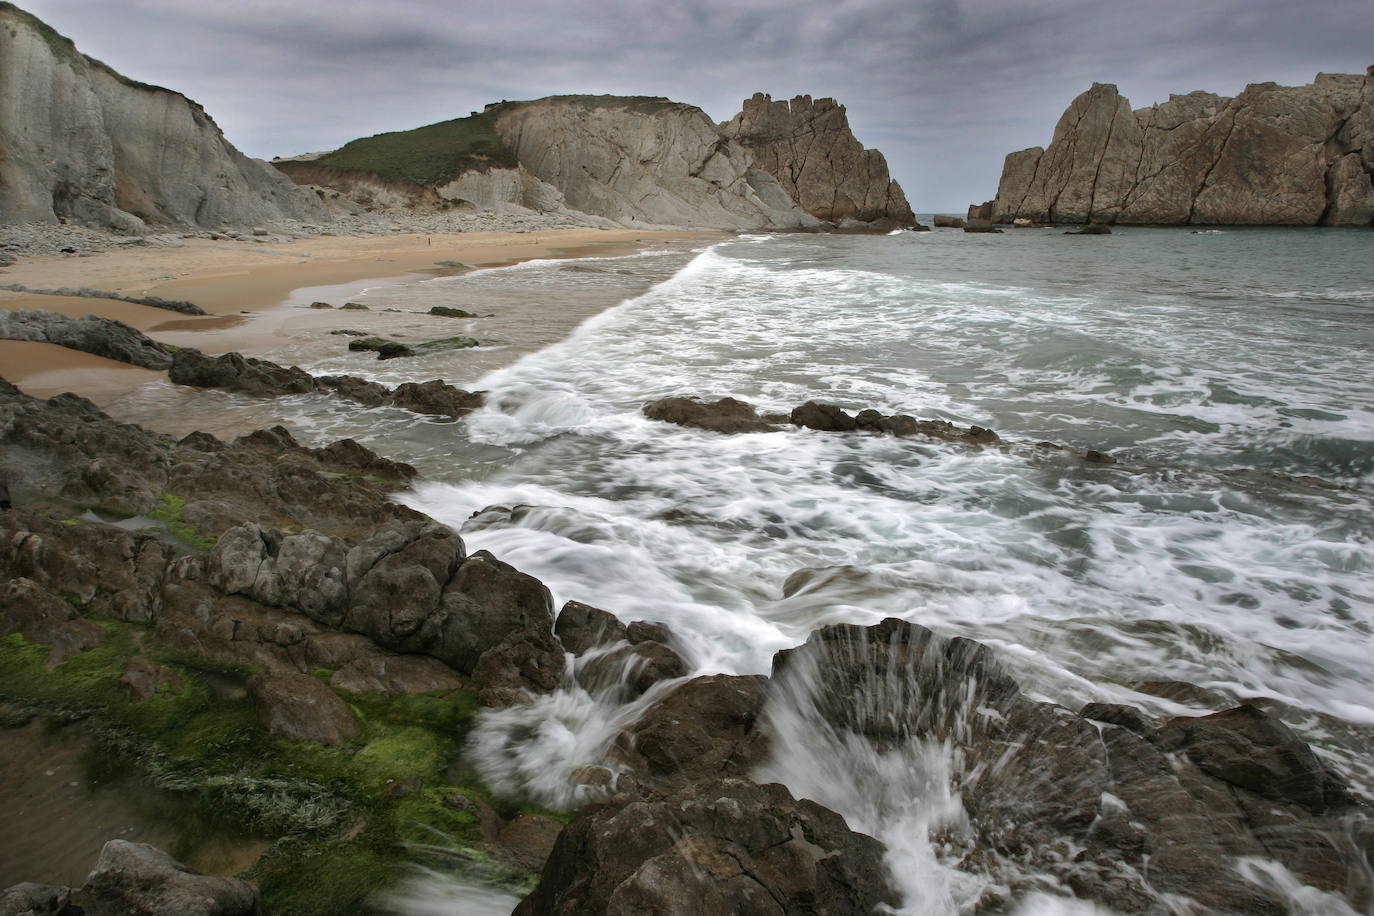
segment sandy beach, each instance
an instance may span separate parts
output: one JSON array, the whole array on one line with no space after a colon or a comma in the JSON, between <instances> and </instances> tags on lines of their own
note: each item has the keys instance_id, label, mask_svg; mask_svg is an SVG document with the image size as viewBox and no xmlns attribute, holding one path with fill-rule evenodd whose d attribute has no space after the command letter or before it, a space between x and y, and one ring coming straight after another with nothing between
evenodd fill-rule
<instances>
[{"instance_id":1,"label":"sandy beach","mask_svg":"<svg viewBox=\"0 0 1374 916\"><path fill-rule=\"evenodd\" d=\"M573 229L556 229L530 232L473 232L438 235L326 236L268 244L247 241L188 239L183 247L118 250L91 255L25 259L0 273L3 282L38 289L89 287L129 295L192 301L210 313L202 318L112 299L53 296L0 290L0 309L41 309L71 315L96 315L122 321L162 341L215 353L236 350L250 354L298 327L338 322L338 312L295 309L294 293L374 279L450 275L470 267L493 267L538 258L602 256L630 253L658 242L724 237L718 232ZM37 397L71 391L101 403L158 378L161 374L46 344L0 340L0 375Z\"/></svg>"}]
</instances>

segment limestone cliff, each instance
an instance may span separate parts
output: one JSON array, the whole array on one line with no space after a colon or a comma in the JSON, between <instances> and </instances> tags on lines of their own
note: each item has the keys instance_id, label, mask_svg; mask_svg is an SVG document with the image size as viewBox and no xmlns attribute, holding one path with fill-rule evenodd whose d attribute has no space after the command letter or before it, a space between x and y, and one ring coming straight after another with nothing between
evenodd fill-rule
<instances>
[{"instance_id":1,"label":"limestone cliff","mask_svg":"<svg viewBox=\"0 0 1374 916\"><path fill-rule=\"evenodd\" d=\"M667 225L732 229L786 229L818 226L819 220L798 208L770 174L754 168L744 147L722 135L707 115L697 107L660 98L595 96L557 96L528 102L503 103L490 108L495 129L529 173L561 192L569 207L628 225Z\"/></svg>"},{"instance_id":2,"label":"limestone cliff","mask_svg":"<svg viewBox=\"0 0 1374 916\"><path fill-rule=\"evenodd\" d=\"M1234 99L1201 92L1170 96L1170 101L1133 111L1114 85L1097 84L1074 100L1057 125L1049 148L1035 147L1007 155L991 215L997 223L1023 218L1039 221L1157 224L1310 225L1370 226L1374 219L1374 67L1365 75L1319 74L1312 85L1285 88L1272 83L1252 84Z\"/></svg>"},{"instance_id":3,"label":"limestone cliff","mask_svg":"<svg viewBox=\"0 0 1374 916\"><path fill-rule=\"evenodd\" d=\"M202 108L176 92L131 81L76 50L75 45L32 16L8 3L0 3L0 223L52 223L64 219L85 225L137 232L152 224L212 228L250 225L280 218L321 219L324 208L315 195L297 187L265 163L248 158L233 147Z\"/></svg>"},{"instance_id":4,"label":"limestone cliff","mask_svg":"<svg viewBox=\"0 0 1374 916\"><path fill-rule=\"evenodd\" d=\"M771 96L758 92L743 103L743 111L721 127L723 133L750 151L754 166L771 174L803 210L817 218L837 224L847 219L869 222L886 218L910 226L916 219L898 183L890 178L887 164L882 152L864 148L851 131L844 106L827 97L815 100L803 94L788 101L772 101Z\"/></svg>"}]
</instances>

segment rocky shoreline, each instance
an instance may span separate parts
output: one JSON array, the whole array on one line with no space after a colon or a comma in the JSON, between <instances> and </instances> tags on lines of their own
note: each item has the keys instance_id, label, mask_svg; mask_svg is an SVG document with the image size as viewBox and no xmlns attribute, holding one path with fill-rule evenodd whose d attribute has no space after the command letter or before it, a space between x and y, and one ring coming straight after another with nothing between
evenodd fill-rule
<instances>
[{"instance_id":1,"label":"rocky shoreline","mask_svg":"<svg viewBox=\"0 0 1374 916\"><path fill-rule=\"evenodd\" d=\"M1282 886L1263 878L1274 869L1360 909L1373 904L1374 819L1366 802L1260 699L1238 705L1181 682L1139 685L1216 711L1156 721L1134 707L1096 703L1075 711L1028 697L987 647L892 618L874 626L827 626L774 658L772 676L698 675L670 630L569 601L557 613L546 586L391 498L415 480L415 471L348 440L311 450L277 427L226 442L200 432L175 440L116 422L77 396L36 399L0 382L0 647L0 693L8 725L38 717L88 731L100 747L196 808L273 842L244 882L195 878L155 849L111 843L83 888L21 886L0 896L0 912L186 912L184 892L215 900L214 913L358 911L393 882L416 844L440 831L462 850L458 874L526 895L519 914L634 912L718 912L871 912L912 892L887 870L882 846L827 809L768 781L780 732L799 720L816 741L858 742L880 754L929 743L949 747L967 821L940 838L952 863L993 879L978 911L998 912L1021 894L1052 889L1129 913L1288 912ZM481 709L508 709L574 686L616 702L642 702L645 712L614 739L602 763L566 773L584 807L554 813L490 793L463 764L463 738ZM992 431L809 403L785 416L760 416L746 403L676 398L645 405L646 416L718 432L762 432L784 423L839 435L920 435L937 447L1046 448L1002 441ZM300 369L182 350L160 357L196 368L186 381L270 397L299 390ZM142 352L141 334L108 321L99 330Z\"/></svg>"}]
</instances>

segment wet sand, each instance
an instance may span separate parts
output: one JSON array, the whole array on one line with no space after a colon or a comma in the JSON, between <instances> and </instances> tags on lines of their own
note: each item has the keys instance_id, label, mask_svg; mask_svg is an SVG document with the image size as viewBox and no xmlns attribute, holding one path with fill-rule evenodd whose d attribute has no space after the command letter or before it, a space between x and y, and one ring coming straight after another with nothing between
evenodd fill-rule
<instances>
[{"instance_id":1,"label":"wet sand","mask_svg":"<svg viewBox=\"0 0 1374 916\"><path fill-rule=\"evenodd\" d=\"M78 725L50 731L37 721L21 728L0 728L0 776L7 790L0 794L0 820L8 827L0 836L0 889L24 881L80 887L106 841L116 839L148 843L167 850L175 849L182 832L170 809L177 802L141 785L134 777L105 782L92 780L82 759L90 748ZM178 850L190 867L208 874L233 875L248 869L269 845L264 839L212 837L190 849Z\"/></svg>"},{"instance_id":2,"label":"wet sand","mask_svg":"<svg viewBox=\"0 0 1374 916\"><path fill-rule=\"evenodd\" d=\"M91 314L123 321L164 342L219 353L235 350L251 355L280 348L282 339L296 333L317 333L340 322L337 310L303 310L322 290L342 294L369 281L391 278L452 275L465 269L439 263L454 262L475 267L499 266L532 259L619 255L671 240L722 238L722 232L569 229L520 233L500 232L354 237L324 236L269 245L243 241L187 240L184 247L119 250L89 256L26 259L2 272L0 280L36 289L87 287L130 295L192 301L211 314L202 318L117 300L0 291L0 309L41 309L79 316ZM0 375L32 394L44 397L67 389L104 405L161 375L44 344L0 341ZM370 322L381 334L387 319L371 315ZM342 305L342 296L329 300Z\"/></svg>"}]
</instances>

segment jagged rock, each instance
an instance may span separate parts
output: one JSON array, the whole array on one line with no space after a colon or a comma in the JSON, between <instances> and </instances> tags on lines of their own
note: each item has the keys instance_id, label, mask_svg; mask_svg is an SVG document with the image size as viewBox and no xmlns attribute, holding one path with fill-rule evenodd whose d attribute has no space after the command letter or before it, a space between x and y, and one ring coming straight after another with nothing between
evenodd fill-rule
<instances>
[{"instance_id":1,"label":"jagged rock","mask_svg":"<svg viewBox=\"0 0 1374 916\"><path fill-rule=\"evenodd\" d=\"M80 652L103 643L107 635L101 627L79 616L73 607L58 596L26 578L18 577L0 583L0 634L19 633L28 641L52 647L49 659L49 666L59 663L66 654Z\"/></svg>"},{"instance_id":2,"label":"jagged rock","mask_svg":"<svg viewBox=\"0 0 1374 916\"><path fill-rule=\"evenodd\" d=\"M459 336L438 339L410 344L373 336L355 338L349 341L348 349L352 351L376 351L380 360L422 355L480 346L480 342L473 337Z\"/></svg>"},{"instance_id":3,"label":"jagged rock","mask_svg":"<svg viewBox=\"0 0 1374 916\"><path fill-rule=\"evenodd\" d=\"M775 178L801 209L823 221L839 224L846 220L857 220L862 229L877 221L892 221L890 227L916 226L916 219L899 185L890 178L885 158L880 151L865 149L850 131L845 108L830 98L815 99L802 94L789 101L773 101L769 95L758 93L744 102L742 112L721 127L722 134L741 144L751 155L754 166ZM889 225L877 225L870 228L886 232Z\"/></svg>"},{"instance_id":4,"label":"jagged rock","mask_svg":"<svg viewBox=\"0 0 1374 916\"><path fill-rule=\"evenodd\" d=\"M397 386L390 395L389 401L392 405L424 414L457 418L481 407L484 402L483 392L470 392L458 389L440 380L436 379L422 383L403 383Z\"/></svg>"},{"instance_id":5,"label":"jagged rock","mask_svg":"<svg viewBox=\"0 0 1374 916\"><path fill-rule=\"evenodd\" d=\"M785 229L817 226L819 221L798 208L770 175L753 167L748 153L739 144L724 137L702 109L661 98L597 96L556 96L533 101L504 103L490 108L495 130L531 174L562 192L568 207L633 226L675 226L729 229Z\"/></svg>"},{"instance_id":6,"label":"jagged rock","mask_svg":"<svg viewBox=\"0 0 1374 916\"><path fill-rule=\"evenodd\" d=\"M438 642L434 654L460 671L470 673L476 669L483 653L496 648L510 638L528 633L540 655L535 661L540 672L537 680L554 686L560 678L564 667L562 648L552 637L553 617L551 594L542 583L504 563L485 551L479 551L463 561L445 587L440 605L442 618L434 635ZM548 641L541 639L547 633Z\"/></svg>"},{"instance_id":7,"label":"jagged rock","mask_svg":"<svg viewBox=\"0 0 1374 916\"><path fill-rule=\"evenodd\" d=\"M615 755L644 779L669 786L725 776L743 776L767 755L767 741L758 726L769 679L761 676L712 675L693 679L671 689L616 739Z\"/></svg>"},{"instance_id":8,"label":"jagged rock","mask_svg":"<svg viewBox=\"0 0 1374 916\"><path fill-rule=\"evenodd\" d=\"M623 644L600 651L594 651L578 661L575 671L577 681L586 690L624 702L640 697L660 681L686 677L690 670L681 656L672 648L663 642L652 640L640 640L633 644Z\"/></svg>"},{"instance_id":9,"label":"jagged rock","mask_svg":"<svg viewBox=\"0 0 1374 916\"><path fill-rule=\"evenodd\" d=\"M1096 84L1069 105L1048 148L1035 147L1008 155L990 217L999 223L1015 220L1149 224L1193 224L1370 225L1374 217L1374 164L1367 152L1374 140L1374 76L1319 73L1311 85L1284 88L1273 83L1251 84L1235 99L1197 91L1133 112L1112 84Z\"/></svg>"},{"instance_id":10,"label":"jagged rock","mask_svg":"<svg viewBox=\"0 0 1374 916\"><path fill-rule=\"evenodd\" d=\"M1340 777L1322 765L1309 746L1278 719L1253 706L1244 705L1199 718L1181 717L1170 720L1161 731L1161 745L1170 750L1181 750L1205 772L1216 778L1264 797L1299 805L1314 814L1351 807L1352 799L1347 787Z\"/></svg>"},{"instance_id":11,"label":"jagged rock","mask_svg":"<svg viewBox=\"0 0 1374 916\"><path fill-rule=\"evenodd\" d=\"M255 395L275 395L312 392L316 390L315 380L310 374L296 367L283 367L267 361L246 357L234 351L217 357L211 357L191 348L182 348L174 354L170 363L169 378L173 383L188 386L229 389Z\"/></svg>"},{"instance_id":12,"label":"jagged rock","mask_svg":"<svg viewBox=\"0 0 1374 916\"><path fill-rule=\"evenodd\" d=\"M844 432L858 429L858 423L854 418L837 406L809 401L791 411L790 421L795 425L816 430Z\"/></svg>"},{"instance_id":13,"label":"jagged rock","mask_svg":"<svg viewBox=\"0 0 1374 916\"><path fill-rule=\"evenodd\" d=\"M478 318L483 316L481 316L463 309L445 306L432 306L429 311L428 314L440 317L463 318Z\"/></svg>"},{"instance_id":14,"label":"jagged rock","mask_svg":"<svg viewBox=\"0 0 1374 916\"><path fill-rule=\"evenodd\" d=\"M200 875L190 870L159 849L148 845L120 840L110 840L104 846L82 889L82 905L87 916L255 916L261 909L255 885L241 879Z\"/></svg>"},{"instance_id":15,"label":"jagged rock","mask_svg":"<svg viewBox=\"0 0 1374 916\"><path fill-rule=\"evenodd\" d=\"M262 725L270 734L289 740L309 741L328 746L335 746L362 733L363 724L352 711L329 687L313 677L293 672L274 671L258 673L248 679L247 689Z\"/></svg>"},{"instance_id":16,"label":"jagged rock","mask_svg":"<svg viewBox=\"0 0 1374 916\"><path fill-rule=\"evenodd\" d=\"M313 193L299 189L265 163L245 157L228 143L213 121L200 107L176 92L132 81L77 51L74 44L31 15L9 4L0 8L0 84L15 89L0 95L0 123L6 155L0 163L0 209L7 222L56 223L60 220L137 233L156 223L218 228L230 224L245 226L283 218L322 219L326 210Z\"/></svg>"},{"instance_id":17,"label":"jagged rock","mask_svg":"<svg viewBox=\"0 0 1374 916\"><path fill-rule=\"evenodd\" d=\"M14 310L0 312L0 338L14 340L52 343L98 356L155 370L167 370L173 361L172 349L154 341L122 322L95 316L76 318L45 311ZM0 7L0 17L5 11Z\"/></svg>"},{"instance_id":18,"label":"jagged rock","mask_svg":"<svg viewBox=\"0 0 1374 916\"><path fill-rule=\"evenodd\" d=\"M1275 858L1307 884L1347 896L1358 908L1374 900L1364 854L1347 841L1371 816L1292 733L1257 709L1244 707L1212 716L1175 719L1158 731L1137 709L1095 703L1081 715L1026 697L985 646L963 639L944 639L917 625L889 618L874 627L831 626L812 634L805 645L775 655L768 725L796 715L814 732L829 731L832 740L861 735L878 751L894 751L916 740L952 743L956 786L964 802L972 837L962 841L965 866L997 874L999 858L1055 875L1078 895L1130 913L1158 909L1162 893L1189 897L1210 912L1285 913L1283 901L1227 866L1238 856Z\"/></svg>"},{"instance_id":19,"label":"jagged rock","mask_svg":"<svg viewBox=\"0 0 1374 916\"><path fill-rule=\"evenodd\" d=\"M586 808L559 836L535 890L514 911L519 916L627 916L632 913L699 914L872 913L899 900L888 884L882 861L882 846L875 839L850 831L840 816L808 800L795 800L782 785L758 785L740 780L719 780L696 786L680 795L642 800L630 798Z\"/></svg>"},{"instance_id":20,"label":"jagged rock","mask_svg":"<svg viewBox=\"0 0 1374 916\"><path fill-rule=\"evenodd\" d=\"M24 510L15 509L0 513L0 578L32 583L11 585L28 597L16 606L22 609L27 601L33 601L32 611L48 621L55 640L69 642L73 650L96 632L66 615L72 608L52 602L56 595L69 595L90 613L136 622L153 620L159 608L162 580L173 550L150 535L132 532L97 523L67 525Z\"/></svg>"},{"instance_id":21,"label":"jagged rock","mask_svg":"<svg viewBox=\"0 0 1374 916\"><path fill-rule=\"evenodd\" d=\"M566 649L576 655L581 655L596 647L608 646L627 639L627 627L611 613L576 601L567 601L559 612L555 623L554 632Z\"/></svg>"},{"instance_id":22,"label":"jagged rock","mask_svg":"<svg viewBox=\"0 0 1374 916\"><path fill-rule=\"evenodd\" d=\"M728 397L712 402L704 402L693 398L670 397L657 400L645 405L642 411L646 418L722 433L763 432L775 431L777 427L759 418L752 406L744 402Z\"/></svg>"}]
</instances>

